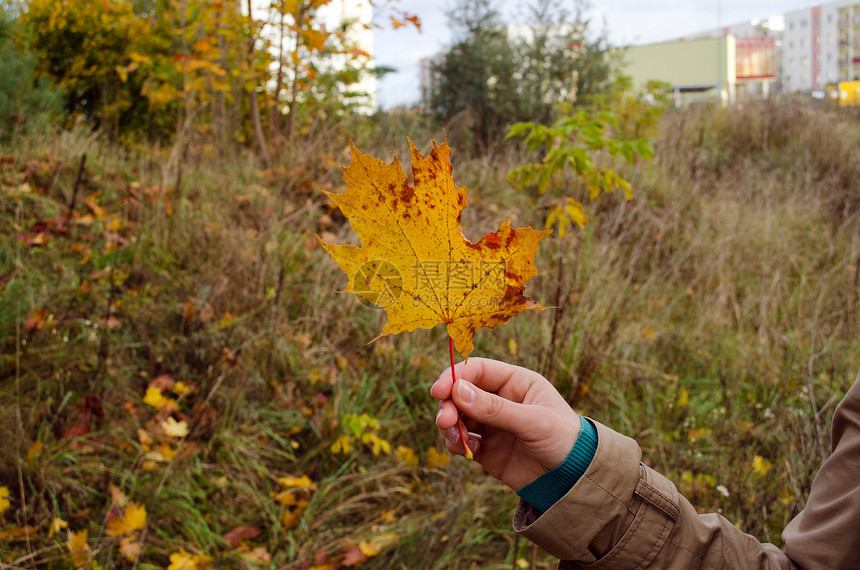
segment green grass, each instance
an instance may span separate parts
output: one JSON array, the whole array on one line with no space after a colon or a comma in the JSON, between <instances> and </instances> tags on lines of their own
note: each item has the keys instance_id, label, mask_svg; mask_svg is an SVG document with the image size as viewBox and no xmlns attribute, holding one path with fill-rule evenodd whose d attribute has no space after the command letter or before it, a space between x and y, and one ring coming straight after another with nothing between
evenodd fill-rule
<instances>
[{"instance_id":1,"label":"green grass","mask_svg":"<svg viewBox=\"0 0 860 570\"><path fill-rule=\"evenodd\" d=\"M551 558L516 540L509 524L516 496L458 457L443 466L428 465L431 449L444 449L433 423L436 407L427 390L447 363L447 339L442 327L373 340L386 317L343 292L347 279L315 241L324 231L339 244L353 239L348 224L314 188L344 189L339 170L348 133L362 150L389 160L391 149L408 162L406 134L422 149L445 136L417 121L402 124L387 119L322 133L270 171L259 172L249 154L217 159L205 145L189 149L180 172L173 148L119 149L83 131L22 139L0 153L0 439L0 486L9 486L12 505L0 518L0 560L11 568L69 568L66 530L48 538L50 521L61 517L72 531L87 530L95 561L103 568L131 567L105 529L112 505L110 484L148 510L139 568L164 568L180 549L212 557L217 567L298 567L325 554L332 561L363 541L382 540L381 552L361 564L362 568L415 568L419 559L438 568L510 568L516 558L551 566ZM779 543L780 530L800 509L829 443L828 418L860 366L858 347L860 241L856 232L860 202L850 183L856 179L858 119L848 112L785 103L726 110L703 108L670 112L661 120L654 163L612 165L633 183L635 199L607 194L588 206L591 223L584 232L545 241L536 261L541 274L528 283L527 294L549 306L561 299L555 356L549 363L554 310L524 314L501 328L479 332L474 353L554 372L551 379L576 409L640 441L646 462L668 475L701 512L718 511L759 539ZM474 241L510 217L514 225L543 226L544 202L507 186L504 174L527 160L513 142L474 160L453 149L454 177L470 189L463 232ZM143 402L148 384L163 374L194 387L178 399L175 416L191 428L172 459L152 460L165 414ZM378 419L372 433L391 444L392 452L379 454L353 437L348 453L333 453L347 414ZM314 485L296 525L285 528L279 478L307 475ZM82 152L89 156L75 211L93 220L47 230L42 245L31 243L41 226L68 209ZM220 537L239 525L259 530L244 550L262 546L272 559L259 565L246 561ZM408 466L394 453L399 445L414 450L419 465ZM87 396L100 398L105 418L88 415ZM69 439L76 425L93 431ZM41 325L26 324L44 308Z\"/></svg>"}]
</instances>

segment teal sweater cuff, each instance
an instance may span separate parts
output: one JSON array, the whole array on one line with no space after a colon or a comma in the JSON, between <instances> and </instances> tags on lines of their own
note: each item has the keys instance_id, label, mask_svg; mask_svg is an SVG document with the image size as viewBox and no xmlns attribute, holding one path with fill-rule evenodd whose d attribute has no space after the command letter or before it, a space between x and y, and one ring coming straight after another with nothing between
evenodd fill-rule
<instances>
[{"instance_id":1,"label":"teal sweater cuff","mask_svg":"<svg viewBox=\"0 0 860 570\"><path fill-rule=\"evenodd\" d=\"M582 427L573 447L564 461L559 465L520 489L517 495L541 512L545 512L568 492L586 471L592 460L596 451L598 439L596 429L590 419L580 417Z\"/></svg>"}]
</instances>

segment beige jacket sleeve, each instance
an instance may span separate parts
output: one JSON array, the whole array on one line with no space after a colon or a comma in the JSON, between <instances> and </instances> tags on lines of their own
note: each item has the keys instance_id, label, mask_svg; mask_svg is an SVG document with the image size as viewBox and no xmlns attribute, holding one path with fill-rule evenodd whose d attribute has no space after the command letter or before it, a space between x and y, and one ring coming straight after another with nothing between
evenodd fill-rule
<instances>
[{"instance_id":1,"label":"beige jacket sleeve","mask_svg":"<svg viewBox=\"0 0 860 570\"><path fill-rule=\"evenodd\" d=\"M599 443L593 461L583 476L567 494L543 514L521 500L514 517L514 529L561 560L559 568L633 569L638 568L815 569L860 568L860 388L857 381L835 412L833 426L833 453L820 469L813 484L806 508L784 531L785 552L742 532L718 514L699 515L669 480L641 463L641 450L636 442L596 422Z\"/></svg>"}]
</instances>

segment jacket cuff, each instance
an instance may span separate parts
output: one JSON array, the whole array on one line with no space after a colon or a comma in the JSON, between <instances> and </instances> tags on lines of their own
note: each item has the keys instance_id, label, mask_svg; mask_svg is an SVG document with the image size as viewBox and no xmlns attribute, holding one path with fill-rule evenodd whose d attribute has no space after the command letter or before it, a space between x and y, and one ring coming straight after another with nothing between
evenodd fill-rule
<instances>
[{"instance_id":1,"label":"jacket cuff","mask_svg":"<svg viewBox=\"0 0 860 570\"><path fill-rule=\"evenodd\" d=\"M580 416L581 428L577 438L571 450L565 460L559 465L520 489L517 495L541 512L545 512L568 492L586 471L594 456L598 443L596 429L590 420Z\"/></svg>"},{"instance_id":2,"label":"jacket cuff","mask_svg":"<svg viewBox=\"0 0 860 570\"><path fill-rule=\"evenodd\" d=\"M594 458L586 471L566 495L542 513L521 500L514 518L514 530L561 560L572 560L583 564L606 563L621 567L644 567L662 547L679 513L679 497L673 485L663 477L650 477L640 464L641 452L637 442L593 421L598 435L598 443Z\"/></svg>"}]
</instances>

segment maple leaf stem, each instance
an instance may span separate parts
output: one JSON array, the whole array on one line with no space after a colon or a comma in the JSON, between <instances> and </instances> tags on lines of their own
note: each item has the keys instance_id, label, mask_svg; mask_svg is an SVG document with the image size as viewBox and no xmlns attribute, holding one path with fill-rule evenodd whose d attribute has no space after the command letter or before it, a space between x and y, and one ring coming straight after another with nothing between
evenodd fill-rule
<instances>
[{"instance_id":1,"label":"maple leaf stem","mask_svg":"<svg viewBox=\"0 0 860 570\"><path fill-rule=\"evenodd\" d=\"M468 431L462 419L462 413L458 419L458 428L460 435L460 439L464 449L466 459L473 460L474 455L467 442L468 440ZM455 371L454 346L454 341L452 337L449 336L449 351L451 364L452 378L455 385L457 381Z\"/></svg>"}]
</instances>

